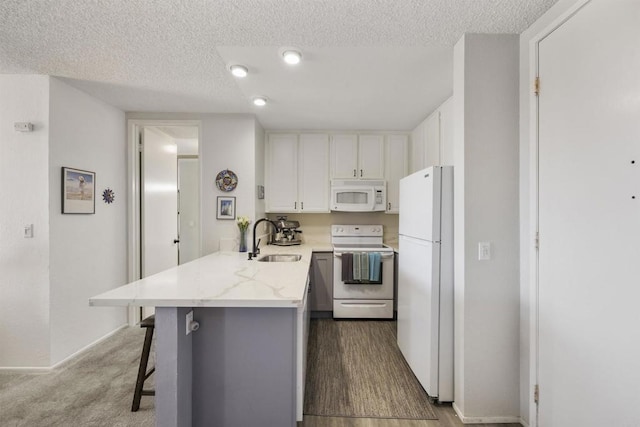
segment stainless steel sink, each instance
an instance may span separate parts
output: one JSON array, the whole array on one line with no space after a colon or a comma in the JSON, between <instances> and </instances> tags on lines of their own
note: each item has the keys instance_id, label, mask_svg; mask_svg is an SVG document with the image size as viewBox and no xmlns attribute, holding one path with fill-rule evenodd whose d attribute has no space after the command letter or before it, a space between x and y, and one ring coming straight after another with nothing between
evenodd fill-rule
<instances>
[{"instance_id":1,"label":"stainless steel sink","mask_svg":"<svg viewBox=\"0 0 640 427\"><path fill-rule=\"evenodd\" d=\"M271 254L269 255L265 255L257 259L257 261L262 262L295 262L300 260L303 256L296 254Z\"/></svg>"}]
</instances>

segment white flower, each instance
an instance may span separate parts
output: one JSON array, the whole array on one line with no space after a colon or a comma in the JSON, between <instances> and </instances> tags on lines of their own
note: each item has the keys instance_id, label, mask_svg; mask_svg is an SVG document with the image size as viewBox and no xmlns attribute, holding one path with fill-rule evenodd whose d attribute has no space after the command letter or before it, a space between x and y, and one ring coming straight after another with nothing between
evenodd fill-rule
<instances>
[{"instance_id":1,"label":"white flower","mask_svg":"<svg viewBox=\"0 0 640 427\"><path fill-rule=\"evenodd\" d=\"M237 218L237 222L238 228L242 231L246 231L251 221L250 220L247 216L240 216Z\"/></svg>"}]
</instances>

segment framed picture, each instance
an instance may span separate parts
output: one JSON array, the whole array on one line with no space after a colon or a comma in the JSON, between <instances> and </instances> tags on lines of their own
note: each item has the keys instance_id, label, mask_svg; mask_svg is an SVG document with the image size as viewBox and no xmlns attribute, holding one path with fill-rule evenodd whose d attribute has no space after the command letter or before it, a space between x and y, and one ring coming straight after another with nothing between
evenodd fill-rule
<instances>
[{"instance_id":1,"label":"framed picture","mask_svg":"<svg viewBox=\"0 0 640 427\"><path fill-rule=\"evenodd\" d=\"M217 219L226 220L235 220L236 215L235 214L235 203L236 197L222 197L218 196L217 199Z\"/></svg>"},{"instance_id":2,"label":"framed picture","mask_svg":"<svg viewBox=\"0 0 640 427\"><path fill-rule=\"evenodd\" d=\"M95 179L96 177L94 172L87 171L66 167L62 167L62 214L95 214Z\"/></svg>"}]
</instances>

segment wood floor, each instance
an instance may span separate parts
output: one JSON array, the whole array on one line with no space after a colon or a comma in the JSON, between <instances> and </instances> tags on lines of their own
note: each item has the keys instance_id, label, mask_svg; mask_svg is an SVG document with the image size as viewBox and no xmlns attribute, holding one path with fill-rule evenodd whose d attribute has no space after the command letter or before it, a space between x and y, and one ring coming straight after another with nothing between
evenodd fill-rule
<instances>
[{"instance_id":1,"label":"wood floor","mask_svg":"<svg viewBox=\"0 0 640 427\"><path fill-rule=\"evenodd\" d=\"M349 379L344 367L349 363L341 353L345 352L347 346L334 342L346 331L356 328L357 336L345 340L349 343L348 349L349 354L360 352L364 353L373 352L380 356L380 353L392 353L397 350L388 346L395 346L395 322L368 322L364 323L343 321L338 323L340 327L325 324L333 319L313 320L310 332L310 343L309 350L315 352L316 357L320 357L324 363L309 364L307 387L322 387L322 378L332 377L332 371L339 365L344 376L337 380L333 377L333 383L342 381L343 377L346 384L339 384L332 389L352 389L351 393L359 394L361 389L347 386L353 385L354 378ZM303 422L298 422L297 427L459 427L464 425L458 417L450 404L434 405L416 398L415 393L407 395L407 399L413 400L409 406L420 404L429 405L438 420L344 417L305 415ZM368 387L363 386L362 391L366 396L369 405L377 405L372 401L380 397L375 394L365 394ZM517 424L479 424L484 426L503 427L521 427ZM392 334L390 343L378 336L381 331L388 334L390 329ZM373 348L371 341L364 338L373 338L383 343L382 347ZM379 362L369 362L365 360L358 363L368 366ZM361 396L350 395L349 401L356 400ZM312 407L305 401L305 413ZM349 411L330 411L334 413L349 413ZM390 413L408 413L405 411L394 411ZM374 388L386 387L377 383ZM307 392L306 399L315 393ZM309 377L313 378L318 377L315 381L309 381ZM418 382L412 374L412 381ZM389 402L379 402L381 406ZM319 372L312 372L314 367ZM371 337L363 337L363 335L371 335ZM420 387L420 392L426 394ZM364 379L364 383L371 380ZM366 415L371 416L371 412Z\"/></svg>"}]
</instances>

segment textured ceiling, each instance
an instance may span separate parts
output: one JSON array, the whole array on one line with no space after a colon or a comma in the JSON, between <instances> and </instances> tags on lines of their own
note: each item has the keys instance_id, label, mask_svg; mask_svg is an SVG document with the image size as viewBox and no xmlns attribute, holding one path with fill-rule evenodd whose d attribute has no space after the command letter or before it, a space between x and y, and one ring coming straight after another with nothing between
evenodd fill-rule
<instances>
[{"instance_id":1,"label":"textured ceiling","mask_svg":"<svg viewBox=\"0 0 640 427\"><path fill-rule=\"evenodd\" d=\"M557 0L549 0L147 0L1 0L0 5L0 73L38 73L54 75L126 111L210 112L255 113L265 128L297 128L408 129L451 93L451 48L463 33L521 33ZM305 59L298 69L283 69L276 54L281 46L296 46L303 50ZM253 73L246 79L238 82L227 72L228 61L241 59L247 64ZM274 102L259 111L248 100L258 91ZM342 64L341 73L327 72Z\"/></svg>"}]
</instances>

